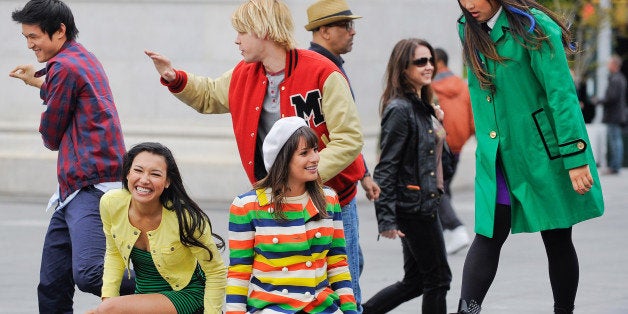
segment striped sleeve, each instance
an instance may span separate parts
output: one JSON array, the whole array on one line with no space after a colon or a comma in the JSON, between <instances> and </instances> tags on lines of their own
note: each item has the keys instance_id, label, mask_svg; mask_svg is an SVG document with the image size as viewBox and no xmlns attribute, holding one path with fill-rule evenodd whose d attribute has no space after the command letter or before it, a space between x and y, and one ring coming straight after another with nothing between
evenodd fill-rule
<instances>
[{"instance_id":1,"label":"striped sleeve","mask_svg":"<svg viewBox=\"0 0 628 314\"><path fill-rule=\"evenodd\" d=\"M327 211L332 215L334 230L332 244L327 256L327 262L328 266L327 273L328 279L332 289L338 294L341 304L341 310L345 313L357 313L357 305L353 293L345 246L345 242L341 212L341 207L336 194L332 190L326 189L327 207Z\"/></svg>"},{"instance_id":2,"label":"striped sleeve","mask_svg":"<svg viewBox=\"0 0 628 314\"><path fill-rule=\"evenodd\" d=\"M228 269L227 280L226 303L226 313L231 314L242 313L246 312L248 289L249 289L254 253L254 228L245 202L241 197L236 197L233 202L230 208L229 225L229 249L230 265Z\"/></svg>"}]
</instances>

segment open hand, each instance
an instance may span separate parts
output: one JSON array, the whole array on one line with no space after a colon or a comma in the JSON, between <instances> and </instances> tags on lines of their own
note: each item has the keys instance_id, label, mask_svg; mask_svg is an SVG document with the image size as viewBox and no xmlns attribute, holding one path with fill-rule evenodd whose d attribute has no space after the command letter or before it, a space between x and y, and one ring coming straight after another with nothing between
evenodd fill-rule
<instances>
[{"instance_id":1,"label":"open hand","mask_svg":"<svg viewBox=\"0 0 628 314\"><path fill-rule=\"evenodd\" d=\"M176 77L176 73L172 65L170 60L166 57L156 52L145 50L145 54L151 58L154 64L157 71L163 79L169 82L173 81Z\"/></svg>"}]
</instances>

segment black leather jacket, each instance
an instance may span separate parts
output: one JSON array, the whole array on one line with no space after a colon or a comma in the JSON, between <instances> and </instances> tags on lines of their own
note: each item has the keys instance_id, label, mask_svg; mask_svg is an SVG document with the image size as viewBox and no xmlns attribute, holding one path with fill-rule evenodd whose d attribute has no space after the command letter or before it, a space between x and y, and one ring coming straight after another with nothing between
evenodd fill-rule
<instances>
[{"instance_id":1,"label":"black leather jacket","mask_svg":"<svg viewBox=\"0 0 628 314\"><path fill-rule=\"evenodd\" d=\"M374 171L374 179L379 185L381 189L380 197L375 203L379 232L397 229L396 214L413 214L433 217L439 206L441 192L437 186L437 179L436 174L437 164L435 152L436 148L436 135L433 129L431 114L433 112L430 106L425 104L415 96L407 98L397 98L390 101L383 114L381 125L381 136L380 141L381 155L380 160Z\"/></svg>"}]
</instances>

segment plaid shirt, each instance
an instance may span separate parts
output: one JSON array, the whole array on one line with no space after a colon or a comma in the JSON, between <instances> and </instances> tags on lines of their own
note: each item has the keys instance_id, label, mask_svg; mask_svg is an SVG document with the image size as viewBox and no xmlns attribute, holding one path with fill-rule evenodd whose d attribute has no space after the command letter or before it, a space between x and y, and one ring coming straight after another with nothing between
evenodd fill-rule
<instances>
[{"instance_id":1,"label":"plaid shirt","mask_svg":"<svg viewBox=\"0 0 628 314\"><path fill-rule=\"evenodd\" d=\"M82 187L104 182L119 181L123 154L125 149L121 127L106 74L97 58L80 44L74 41L67 41L57 54L48 61L42 75L47 75L41 89L40 95L47 109L42 113L39 130L45 146L49 149L58 151L57 172L61 200Z\"/></svg>"}]
</instances>

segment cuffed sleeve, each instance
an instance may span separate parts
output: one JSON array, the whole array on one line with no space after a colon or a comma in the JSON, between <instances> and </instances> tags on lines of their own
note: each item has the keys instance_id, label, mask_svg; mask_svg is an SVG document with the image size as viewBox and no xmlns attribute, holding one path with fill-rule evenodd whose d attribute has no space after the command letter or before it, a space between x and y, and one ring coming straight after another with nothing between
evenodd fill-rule
<instances>
[{"instance_id":1,"label":"cuffed sleeve","mask_svg":"<svg viewBox=\"0 0 628 314\"><path fill-rule=\"evenodd\" d=\"M329 139L324 140L326 147L320 152L319 173L324 183L334 177L343 170L357 158L362 149L363 143L360 119L347 82L343 75L339 72L333 72L326 80L323 87L322 109L325 116L326 125L329 132Z\"/></svg>"},{"instance_id":2,"label":"cuffed sleeve","mask_svg":"<svg viewBox=\"0 0 628 314\"><path fill-rule=\"evenodd\" d=\"M104 261L103 283L101 295L103 297L114 297L120 295L120 286L126 265L125 264L123 258L115 244L112 234L111 205L107 196L107 194L100 199L100 213L106 240L106 249Z\"/></svg>"},{"instance_id":3,"label":"cuffed sleeve","mask_svg":"<svg viewBox=\"0 0 628 314\"><path fill-rule=\"evenodd\" d=\"M212 236L210 226L206 225L205 231L198 239L211 250L211 261L209 253L206 249L199 247L191 247L192 252L197 259L206 277L204 299L204 313L209 314L221 314L224 303L226 282L226 267L224 263Z\"/></svg>"},{"instance_id":4,"label":"cuffed sleeve","mask_svg":"<svg viewBox=\"0 0 628 314\"><path fill-rule=\"evenodd\" d=\"M215 80L207 77L198 76L186 72L185 76L187 79L185 86L180 91L172 94L177 98L200 113L207 114L229 113L229 87L233 70L230 70ZM179 78L179 73L176 78L175 83Z\"/></svg>"}]
</instances>

